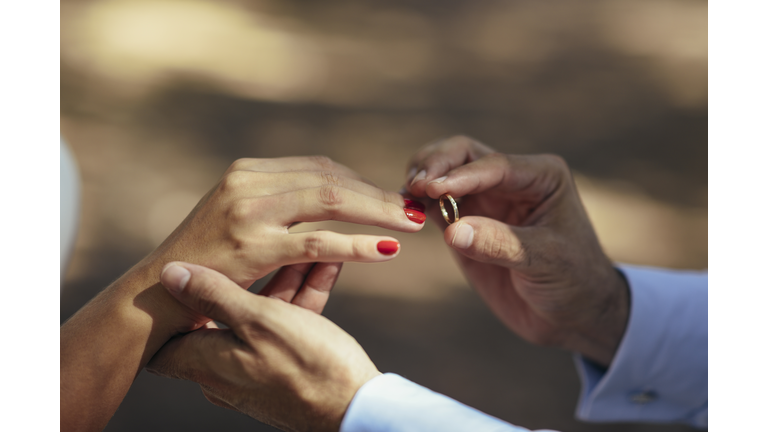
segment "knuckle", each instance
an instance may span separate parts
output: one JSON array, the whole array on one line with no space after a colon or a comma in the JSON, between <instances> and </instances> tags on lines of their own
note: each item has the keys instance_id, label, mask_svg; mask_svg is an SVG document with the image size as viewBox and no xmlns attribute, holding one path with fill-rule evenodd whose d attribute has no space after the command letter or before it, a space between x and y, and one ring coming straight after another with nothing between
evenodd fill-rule
<instances>
[{"instance_id":1,"label":"knuckle","mask_svg":"<svg viewBox=\"0 0 768 432\"><path fill-rule=\"evenodd\" d=\"M336 185L325 185L320 187L318 191L318 198L321 204L325 206L330 209L334 209L340 205L343 201L342 192L340 187Z\"/></svg>"},{"instance_id":2,"label":"knuckle","mask_svg":"<svg viewBox=\"0 0 768 432\"><path fill-rule=\"evenodd\" d=\"M485 156L484 158L499 164L508 165L509 163L509 159L508 155L506 155L500 152L494 152Z\"/></svg>"},{"instance_id":3,"label":"knuckle","mask_svg":"<svg viewBox=\"0 0 768 432\"><path fill-rule=\"evenodd\" d=\"M498 227L494 227L488 235L486 235L481 247L482 254L488 258L495 261L508 261L513 260L509 250L510 246L508 239L508 234Z\"/></svg>"},{"instance_id":4,"label":"knuckle","mask_svg":"<svg viewBox=\"0 0 768 432\"><path fill-rule=\"evenodd\" d=\"M366 249L367 251L366 245L362 238L355 237L352 241L351 247L352 259L361 259L367 256Z\"/></svg>"},{"instance_id":5,"label":"knuckle","mask_svg":"<svg viewBox=\"0 0 768 432\"><path fill-rule=\"evenodd\" d=\"M250 353L246 350L241 350L230 350L222 353L221 355L230 372L236 375L248 375L252 367L252 361Z\"/></svg>"},{"instance_id":6,"label":"knuckle","mask_svg":"<svg viewBox=\"0 0 768 432\"><path fill-rule=\"evenodd\" d=\"M248 181L249 177L249 173L246 171L231 171L226 174L222 179L220 188L223 193L230 194L234 193L241 189Z\"/></svg>"},{"instance_id":7,"label":"knuckle","mask_svg":"<svg viewBox=\"0 0 768 432\"><path fill-rule=\"evenodd\" d=\"M486 245L486 255L495 260L500 260L505 258L506 253L506 249L505 238L499 229L495 229L492 233Z\"/></svg>"},{"instance_id":8,"label":"knuckle","mask_svg":"<svg viewBox=\"0 0 768 432\"><path fill-rule=\"evenodd\" d=\"M206 317L210 317L217 308L216 301L216 294L220 287L218 281L207 277L204 282L197 290L194 302L194 306L197 311Z\"/></svg>"},{"instance_id":9,"label":"knuckle","mask_svg":"<svg viewBox=\"0 0 768 432\"><path fill-rule=\"evenodd\" d=\"M341 180L339 176L335 172L328 170L324 170L319 173L320 180L322 185L328 185L341 186Z\"/></svg>"},{"instance_id":10,"label":"knuckle","mask_svg":"<svg viewBox=\"0 0 768 432\"><path fill-rule=\"evenodd\" d=\"M254 163L255 159L249 158L239 158L232 163L227 171L228 172L232 172L239 171L245 169L250 166Z\"/></svg>"},{"instance_id":11,"label":"knuckle","mask_svg":"<svg viewBox=\"0 0 768 432\"><path fill-rule=\"evenodd\" d=\"M328 250L328 240L320 233L313 233L306 237L303 243L303 256L311 261L315 261L326 254Z\"/></svg>"},{"instance_id":12,"label":"knuckle","mask_svg":"<svg viewBox=\"0 0 768 432\"><path fill-rule=\"evenodd\" d=\"M233 201L229 206L225 213L225 217L235 225L243 223L251 218L253 210L253 205L251 201L247 199L239 199Z\"/></svg>"},{"instance_id":13,"label":"knuckle","mask_svg":"<svg viewBox=\"0 0 768 432\"><path fill-rule=\"evenodd\" d=\"M558 155L554 154L546 154L541 156L545 157L545 162L563 172L570 172L570 168L564 158Z\"/></svg>"},{"instance_id":14,"label":"knuckle","mask_svg":"<svg viewBox=\"0 0 768 432\"><path fill-rule=\"evenodd\" d=\"M402 202L403 196L396 192L390 192L382 189L378 189L379 195L380 193L379 199L387 203L398 205Z\"/></svg>"},{"instance_id":15,"label":"knuckle","mask_svg":"<svg viewBox=\"0 0 768 432\"><path fill-rule=\"evenodd\" d=\"M335 165L332 159L327 156L321 155L310 156L311 163L312 162L322 170L327 171L331 171Z\"/></svg>"},{"instance_id":16,"label":"knuckle","mask_svg":"<svg viewBox=\"0 0 768 432\"><path fill-rule=\"evenodd\" d=\"M481 159L487 162L489 166L496 170L508 170L513 164L512 158L513 156L494 151L482 157Z\"/></svg>"},{"instance_id":17,"label":"knuckle","mask_svg":"<svg viewBox=\"0 0 768 432\"><path fill-rule=\"evenodd\" d=\"M399 206L395 205L395 204L382 201L381 204L381 212L386 218L391 219L398 219L402 218L403 214L403 209Z\"/></svg>"},{"instance_id":18,"label":"knuckle","mask_svg":"<svg viewBox=\"0 0 768 432\"><path fill-rule=\"evenodd\" d=\"M467 135L463 134L459 134L451 137L448 141L454 144L459 145L468 146L477 143L477 141Z\"/></svg>"}]
</instances>

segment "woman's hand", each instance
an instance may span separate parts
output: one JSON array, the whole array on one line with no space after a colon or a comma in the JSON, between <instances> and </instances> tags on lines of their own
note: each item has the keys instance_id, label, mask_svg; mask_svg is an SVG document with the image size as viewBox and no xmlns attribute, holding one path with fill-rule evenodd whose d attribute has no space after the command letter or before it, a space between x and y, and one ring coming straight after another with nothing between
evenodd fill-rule
<instances>
[{"instance_id":1,"label":"woman's hand","mask_svg":"<svg viewBox=\"0 0 768 432\"><path fill-rule=\"evenodd\" d=\"M232 164L220 181L200 202L168 239L141 264L142 270L157 278L163 266L170 261L181 260L206 266L222 273L244 288L281 266L314 262L379 262L393 259L400 250L397 240L389 236L346 235L325 231L302 233L289 233L287 229L296 223L333 220L378 226L398 231L413 232L420 230L426 218L418 209L407 208L403 197L397 193L384 191L372 185L353 171L324 157L292 157L275 159L241 159ZM203 323L197 314L180 314L193 328ZM184 322L174 324L181 331L189 330Z\"/></svg>"},{"instance_id":2,"label":"woman's hand","mask_svg":"<svg viewBox=\"0 0 768 432\"><path fill-rule=\"evenodd\" d=\"M273 270L283 267L262 293L268 296L304 304L312 310L322 309L343 261L378 262L394 258L400 249L397 240L389 236L345 235L329 232L289 233L288 228L296 223L332 220L379 226L403 232L419 231L426 217L416 208L408 208L400 195L376 188L351 170L324 157L297 157L276 159L241 159L232 164L221 180L202 200L174 232L152 253L81 309L61 327L61 430L99 430L103 428L122 400L135 377L154 354L174 335L201 327L209 321L204 312L191 309L173 298L159 283L162 267L170 261L184 261L209 267L222 273L244 288Z\"/></svg>"},{"instance_id":3,"label":"woman's hand","mask_svg":"<svg viewBox=\"0 0 768 432\"><path fill-rule=\"evenodd\" d=\"M560 157L549 155L516 156L500 154L472 139L459 136L433 143L420 150L409 163L408 189L412 196L436 199L446 192L460 200L460 221L449 225L445 223L435 202L431 202L429 216L444 229L444 240L455 252L464 274L493 312L512 330L531 342L558 346L578 352L604 365L610 363L624 332L627 320L629 303L626 283L603 252L579 197L567 164Z\"/></svg>"}]
</instances>

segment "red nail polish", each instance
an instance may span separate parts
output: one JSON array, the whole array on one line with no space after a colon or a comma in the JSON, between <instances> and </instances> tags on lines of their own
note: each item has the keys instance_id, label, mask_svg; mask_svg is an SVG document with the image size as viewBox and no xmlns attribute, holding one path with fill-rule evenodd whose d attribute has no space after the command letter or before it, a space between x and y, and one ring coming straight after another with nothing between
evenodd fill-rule
<instances>
[{"instance_id":1,"label":"red nail polish","mask_svg":"<svg viewBox=\"0 0 768 432\"><path fill-rule=\"evenodd\" d=\"M416 210L422 212L424 212L426 208L425 205L418 201L408 199L404 199L405 203L405 208L410 209Z\"/></svg>"},{"instance_id":2,"label":"red nail polish","mask_svg":"<svg viewBox=\"0 0 768 432\"><path fill-rule=\"evenodd\" d=\"M422 224L424 223L426 219L426 215L423 213L417 210L406 208L404 211L407 217L412 221L417 223Z\"/></svg>"},{"instance_id":3,"label":"red nail polish","mask_svg":"<svg viewBox=\"0 0 768 432\"><path fill-rule=\"evenodd\" d=\"M398 242L394 241L381 241L377 244L377 248L380 253L386 255L391 255L397 252L400 246Z\"/></svg>"}]
</instances>

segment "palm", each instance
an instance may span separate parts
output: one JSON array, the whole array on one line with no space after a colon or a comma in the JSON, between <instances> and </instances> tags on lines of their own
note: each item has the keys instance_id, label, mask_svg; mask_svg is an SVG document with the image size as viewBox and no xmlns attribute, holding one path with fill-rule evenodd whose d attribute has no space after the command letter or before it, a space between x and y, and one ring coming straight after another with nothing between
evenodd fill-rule
<instances>
[{"instance_id":1,"label":"palm","mask_svg":"<svg viewBox=\"0 0 768 432\"><path fill-rule=\"evenodd\" d=\"M465 275L470 283L501 321L512 330L528 340L540 340L540 335L552 334L555 328L549 321L546 311L556 305L558 287L550 281L544 282L532 274L527 274L501 266L479 262L458 253L454 253ZM461 216L482 216L520 227L535 225L530 216L541 204L541 197L533 193L519 193L512 196L502 191L490 190L479 194L464 197L461 202Z\"/></svg>"}]
</instances>

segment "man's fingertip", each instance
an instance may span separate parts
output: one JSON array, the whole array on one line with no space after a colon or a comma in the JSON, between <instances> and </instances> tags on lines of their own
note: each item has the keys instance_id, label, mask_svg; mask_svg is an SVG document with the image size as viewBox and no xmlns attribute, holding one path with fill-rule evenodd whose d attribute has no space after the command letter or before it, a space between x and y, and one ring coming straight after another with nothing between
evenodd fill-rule
<instances>
[{"instance_id":1,"label":"man's fingertip","mask_svg":"<svg viewBox=\"0 0 768 432\"><path fill-rule=\"evenodd\" d=\"M416 183L426 178L427 174L425 170L421 170L412 180L410 183L410 186L412 186Z\"/></svg>"},{"instance_id":2,"label":"man's fingertip","mask_svg":"<svg viewBox=\"0 0 768 432\"><path fill-rule=\"evenodd\" d=\"M406 176L406 183L409 184L411 184L410 183L417 173L417 169L416 167L412 167L409 171Z\"/></svg>"},{"instance_id":3,"label":"man's fingertip","mask_svg":"<svg viewBox=\"0 0 768 432\"><path fill-rule=\"evenodd\" d=\"M438 178L437 178L429 182L428 181L428 185L436 183L441 183L447 179L447 176L443 176Z\"/></svg>"},{"instance_id":4,"label":"man's fingertip","mask_svg":"<svg viewBox=\"0 0 768 432\"><path fill-rule=\"evenodd\" d=\"M161 274L161 282L171 293L176 294L180 293L186 286L191 277L191 272L174 261L165 266Z\"/></svg>"},{"instance_id":5,"label":"man's fingertip","mask_svg":"<svg viewBox=\"0 0 768 432\"><path fill-rule=\"evenodd\" d=\"M454 231L452 242L452 246L459 249L465 249L469 248L472 244L474 236L474 230L472 226L466 223L460 222Z\"/></svg>"}]
</instances>

